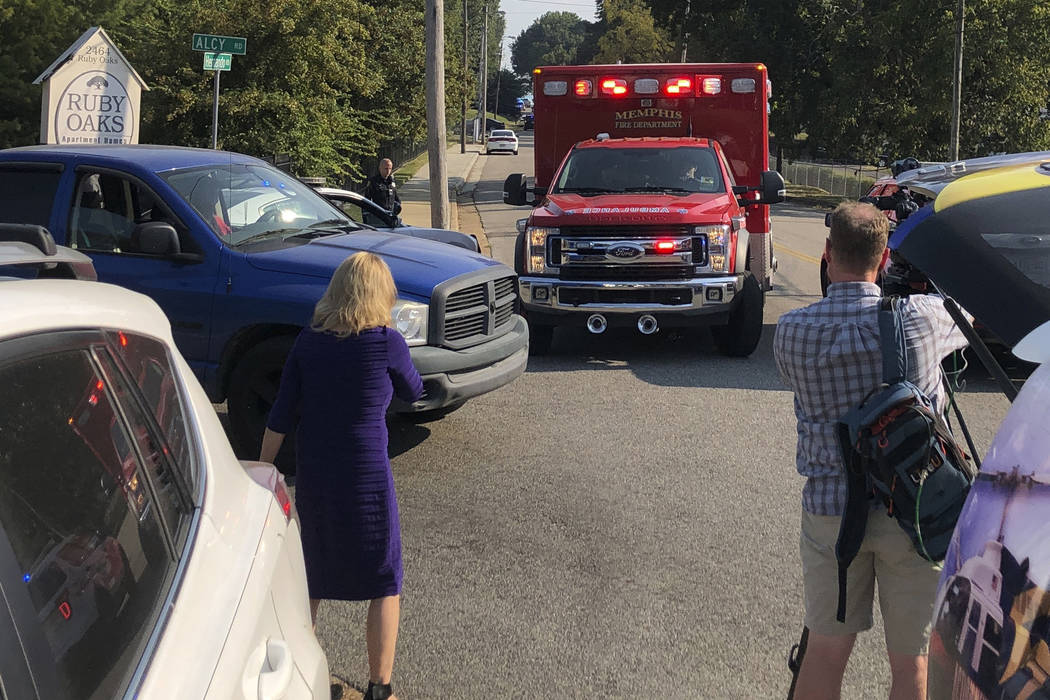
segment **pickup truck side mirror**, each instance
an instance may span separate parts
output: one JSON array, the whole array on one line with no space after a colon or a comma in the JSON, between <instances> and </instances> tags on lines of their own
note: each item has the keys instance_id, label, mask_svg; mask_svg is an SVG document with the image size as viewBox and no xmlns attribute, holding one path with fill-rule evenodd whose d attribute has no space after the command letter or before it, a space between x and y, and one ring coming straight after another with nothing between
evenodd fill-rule
<instances>
[{"instance_id":1,"label":"pickup truck side mirror","mask_svg":"<svg viewBox=\"0 0 1050 700\"><path fill-rule=\"evenodd\" d=\"M183 253L177 232L171 224L164 222L154 221L137 224L132 233L132 244L135 251L140 253L168 257L187 262L199 262L203 257L195 253Z\"/></svg>"},{"instance_id":2,"label":"pickup truck side mirror","mask_svg":"<svg viewBox=\"0 0 1050 700\"><path fill-rule=\"evenodd\" d=\"M761 174L761 183L760 187L761 195L757 203L766 204L772 204L783 202L786 196L786 186L782 175L778 172L774 170L768 170Z\"/></svg>"},{"instance_id":3,"label":"pickup truck side mirror","mask_svg":"<svg viewBox=\"0 0 1050 700\"><path fill-rule=\"evenodd\" d=\"M514 206L519 206L529 204L528 195L527 180L526 175L519 173L509 175L505 180L503 188L503 199L504 203Z\"/></svg>"}]
</instances>

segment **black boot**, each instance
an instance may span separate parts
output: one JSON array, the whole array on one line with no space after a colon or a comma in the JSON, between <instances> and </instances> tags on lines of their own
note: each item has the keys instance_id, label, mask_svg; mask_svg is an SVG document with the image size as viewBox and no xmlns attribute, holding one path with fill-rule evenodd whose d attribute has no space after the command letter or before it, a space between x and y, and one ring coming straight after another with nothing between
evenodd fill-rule
<instances>
[{"instance_id":1,"label":"black boot","mask_svg":"<svg viewBox=\"0 0 1050 700\"><path fill-rule=\"evenodd\" d=\"M393 693L391 684L376 684L370 681L366 692L364 696L363 700L385 700L390 697Z\"/></svg>"}]
</instances>

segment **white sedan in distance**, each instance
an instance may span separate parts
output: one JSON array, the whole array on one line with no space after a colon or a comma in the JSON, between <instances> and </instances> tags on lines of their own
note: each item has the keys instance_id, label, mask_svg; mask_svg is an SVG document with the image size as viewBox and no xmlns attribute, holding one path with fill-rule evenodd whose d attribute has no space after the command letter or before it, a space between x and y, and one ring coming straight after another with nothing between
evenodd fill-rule
<instances>
[{"instance_id":1,"label":"white sedan in distance","mask_svg":"<svg viewBox=\"0 0 1050 700\"><path fill-rule=\"evenodd\" d=\"M518 155L518 139L513 130L503 129L495 129L490 132L486 147L486 154L490 154L494 152L510 152L514 155Z\"/></svg>"},{"instance_id":2,"label":"white sedan in distance","mask_svg":"<svg viewBox=\"0 0 1050 700\"><path fill-rule=\"evenodd\" d=\"M329 700L331 693L328 663L312 629L302 547L296 513L282 477L271 464L238 462L210 400L174 344L170 323L156 303L143 295L96 281L90 257L57 245L43 227L3 224L0 228L0 377L6 399L0 402L0 662L0 696L8 700L116 698L213 700Z\"/></svg>"}]
</instances>

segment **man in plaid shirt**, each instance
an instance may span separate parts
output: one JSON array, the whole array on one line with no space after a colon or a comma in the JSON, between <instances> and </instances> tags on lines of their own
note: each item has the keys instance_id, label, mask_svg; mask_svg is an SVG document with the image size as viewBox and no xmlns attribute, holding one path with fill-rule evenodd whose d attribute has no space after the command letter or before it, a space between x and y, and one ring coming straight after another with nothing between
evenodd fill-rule
<instances>
[{"instance_id":1,"label":"man in plaid shirt","mask_svg":"<svg viewBox=\"0 0 1050 700\"><path fill-rule=\"evenodd\" d=\"M848 569L845 623L836 621L837 583L836 541L848 490L834 423L881 384L882 365L878 315L881 291L875 282L887 259L888 218L874 207L860 202L840 204L833 213L825 251L831 284L825 299L780 317L774 339L775 362L783 379L793 391L798 435L796 467L806 479L802 494L801 554L809 641L796 686L796 698L838 698L846 665L858 632L871 628L874 587L877 580L892 678L890 699L926 698L926 654L932 610L940 569L916 553L908 537L877 500L872 505L884 511L870 516L861 550ZM905 330L909 380L931 397L939 409L944 409L940 361L967 343L937 296L914 295L902 300L901 311Z\"/></svg>"}]
</instances>

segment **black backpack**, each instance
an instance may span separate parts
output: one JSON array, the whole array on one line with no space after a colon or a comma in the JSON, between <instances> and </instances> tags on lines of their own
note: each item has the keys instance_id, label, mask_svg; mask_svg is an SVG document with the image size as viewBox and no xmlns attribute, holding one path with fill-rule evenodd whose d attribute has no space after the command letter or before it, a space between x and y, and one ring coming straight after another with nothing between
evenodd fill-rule
<instances>
[{"instance_id":1,"label":"black backpack","mask_svg":"<svg viewBox=\"0 0 1050 700\"><path fill-rule=\"evenodd\" d=\"M836 545L839 591L837 618L841 623L845 618L846 572L863 542L872 497L880 498L900 526L909 536L919 555L932 562L943 560L959 515L976 472L968 456L955 441L943 415L935 409L929 397L907 379L907 357L904 340L904 330L897 297L886 297L880 303L879 320L883 367L883 384L837 422L837 436L847 476L847 498Z\"/></svg>"}]
</instances>

